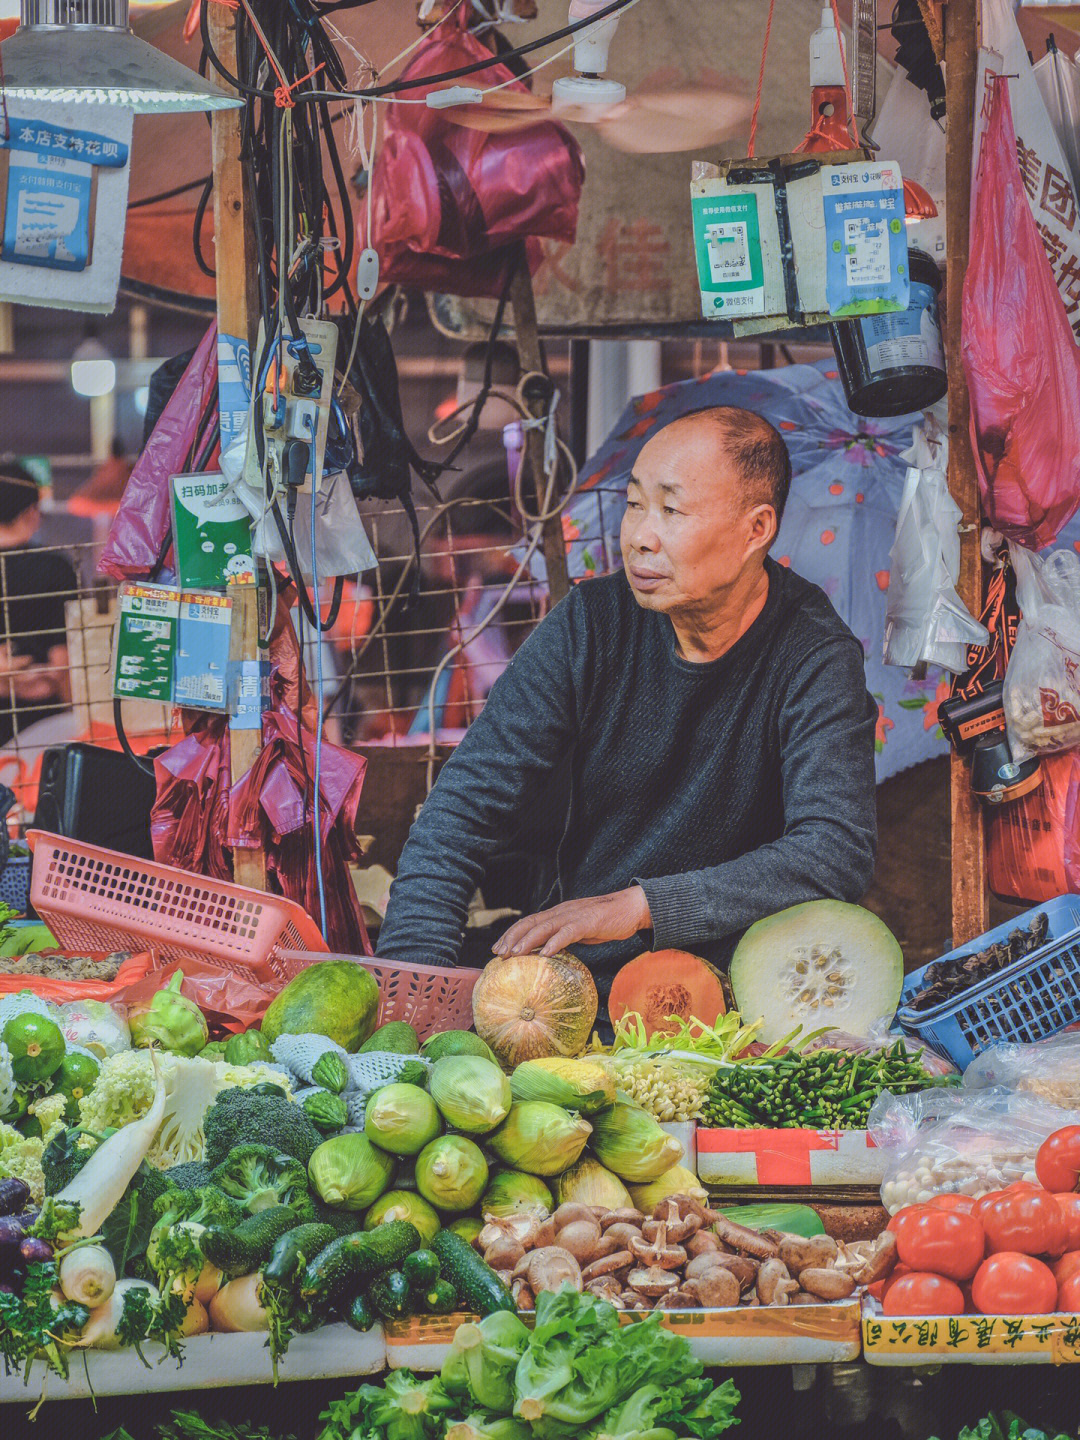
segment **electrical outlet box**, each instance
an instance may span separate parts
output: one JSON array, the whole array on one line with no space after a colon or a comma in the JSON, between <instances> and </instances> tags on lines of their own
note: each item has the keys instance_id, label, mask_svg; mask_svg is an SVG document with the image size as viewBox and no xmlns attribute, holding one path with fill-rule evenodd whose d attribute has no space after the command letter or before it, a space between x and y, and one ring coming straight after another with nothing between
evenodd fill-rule
<instances>
[{"instance_id":1,"label":"electrical outlet box","mask_svg":"<svg viewBox=\"0 0 1080 1440\"><path fill-rule=\"evenodd\" d=\"M277 348L263 388L261 406L256 407L256 424L261 420L265 437L266 462L274 475L282 474L282 449L287 440L298 437L312 446L307 472L300 490L310 494L313 482L317 490L321 484L334 381L338 331L334 322L304 318L300 320L300 336L286 334ZM243 482L257 494L264 493L264 480L260 473L256 447L253 443L247 450ZM311 367L307 363L308 356L318 375L319 389L309 394ZM257 354L263 354L264 333L261 329Z\"/></svg>"}]
</instances>

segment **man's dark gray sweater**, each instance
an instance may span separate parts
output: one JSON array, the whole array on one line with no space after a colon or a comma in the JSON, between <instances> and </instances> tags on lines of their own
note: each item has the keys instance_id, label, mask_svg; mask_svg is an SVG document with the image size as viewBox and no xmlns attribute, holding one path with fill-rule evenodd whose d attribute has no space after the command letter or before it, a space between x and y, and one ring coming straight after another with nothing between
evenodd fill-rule
<instances>
[{"instance_id":1,"label":"man's dark gray sweater","mask_svg":"<svg viewBox=\"0 0 1080 1440\"><path fill-rule=\"evenodd\" d=\"M611 944L572 947L593 970L605 995L614 969L645 948L682 948L722 962L749 924L788 905L824 897L857 901L870 882L875 850L874 703L866 691L862 649L819 588L769 560L769 595L759 618L724 656L710 663L690 663L679 656L670 620L639 607L623 573L579 584L522 645L439 777L404 847L378 944L379 955L418 963L455 964L460 952L467 907L484 874L486 860L506 844L526 808L537 802L568 755L571 768L571 803L557 857L557 881L547 905L642 885L652 914L652 935Z\"/></svg>"}]
</instances>

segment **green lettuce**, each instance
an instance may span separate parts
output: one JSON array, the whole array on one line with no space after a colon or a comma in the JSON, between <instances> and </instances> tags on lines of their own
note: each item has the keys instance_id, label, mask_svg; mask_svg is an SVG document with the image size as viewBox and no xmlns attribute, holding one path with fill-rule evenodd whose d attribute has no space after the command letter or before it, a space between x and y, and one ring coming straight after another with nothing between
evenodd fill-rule
<instances>
[{"instance_id":1,"label":"green lettuce","mask_svg":"<svg viewBox=\"0 0 1080 1440\"><path fill-rule=\"evenodd\" d=\"M595 1440L678 1440L682 1437L694 1437L698 1440L712 1440L739 1421L733 1412L741 1397L730 1379L715 1387L710 1380L698 1377L686 1380L681 1385L671 1386L655 1383L639 1387L626 1401L604 1415Z\"/></svg>"},{"instance_id":2,"label":"green lettuce","mask_svg":"<svg viewBox=\"0 0 1080 1440\"><path fill-rule=\"evenodd\" d=\"M530 1341L530 1332L515 1313L500 1310L488 1315L478 1323L465 1323L458 1328L441 1372L442 1383L447 1392L485 1410L509 1416L514 1408L514 1378L520 1359Z\"/></svg>"},{"instance_id":3,"label":"green lettuce","mask_svg":"<svg viewBox=\"0 0 1080 1440\"><path fill-rule=\"evenodd\" d=\"M702 1367L683 1338L661 1327L661 1315L655 1312L642 1321L622 1327L612 1305L566 1288L556 1293L542 1292L537 1298L536 1323L531 1340L518 1365L515 1377L515 1416L530 1422L540 1440L557 1437L559 1426L582 1427L630 1397L640 1387L656 1383L670 1388L701 1375Z\"/></svg>"},{"instance_id":4,"label":"green lettuce","mask_svg":"<svg viewBox=\"0 0 1080 1440\"><path fill-rule=\"evenodd\" d=\"M351 1436L369 1440L442 1440L448 1421L457 1417L456 1403L447 1395L438 1378L420 1381L407 1369L390 1373L381 1385L362 1385L351 1395L333 1404L320 1418L326 1424L320 1440L345 1440Z\"/></svg>"}]
</instances>

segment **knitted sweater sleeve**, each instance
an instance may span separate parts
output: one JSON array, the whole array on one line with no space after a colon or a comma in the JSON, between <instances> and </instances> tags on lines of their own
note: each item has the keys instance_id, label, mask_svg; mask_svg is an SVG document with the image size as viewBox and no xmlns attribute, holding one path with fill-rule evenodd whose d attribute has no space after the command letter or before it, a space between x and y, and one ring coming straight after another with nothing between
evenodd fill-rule
<instances>
[{"instance_id":1,"label":"knitted sweater sleeve","mask_svg":"<svg viewBox=\"0 0 1080 1440\"><path fill-rule=\"evenodd\" d=\"M573 743L577 732L578 703L589 647L579 599L574 589L529 636L493 687L485 705L445 765L411 829L399 863L377 947L379 956L416 963L455 965L460 953L469 904L482 878L487 858L508 838L515 817L540 793L545 781Z\"/></svg>"},{"instance_id":2,"label":"knitted sweater sleeve","mask_svg":"<svg viewBox=\"0 0 1080 1440\"><path fill-rule=\"evenodd\" d=\"M779 839L715 867L658 878L637 879L647 897L652 919L654 949L686 948L739 933L757 920L794 904L825 897L856 902L867 889L872 875L876 843L876 804L874 746L877 706L866 690L862 648L853 637L845 636L824 643L805 657L789 683L779 711L784 832Z\"/></svg>"}]
</instances>

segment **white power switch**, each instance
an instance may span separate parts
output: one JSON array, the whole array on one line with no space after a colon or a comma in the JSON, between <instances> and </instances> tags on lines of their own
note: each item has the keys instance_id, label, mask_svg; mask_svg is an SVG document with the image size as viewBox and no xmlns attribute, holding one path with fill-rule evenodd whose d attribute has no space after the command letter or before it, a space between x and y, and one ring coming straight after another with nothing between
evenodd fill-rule
<instances>
[{"instance_id":1,"label":"white power switch","mask_svg":"<svg viewBox=\"0 0 1080 1440\"><path fill-rule=\"evenodd\" d=\"M290 436L301 439L313 444L318 422L318 408L314 399L304 398L296 400L291 404L288 431Z\"/></svg>"}]
</instances>

